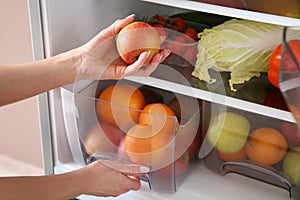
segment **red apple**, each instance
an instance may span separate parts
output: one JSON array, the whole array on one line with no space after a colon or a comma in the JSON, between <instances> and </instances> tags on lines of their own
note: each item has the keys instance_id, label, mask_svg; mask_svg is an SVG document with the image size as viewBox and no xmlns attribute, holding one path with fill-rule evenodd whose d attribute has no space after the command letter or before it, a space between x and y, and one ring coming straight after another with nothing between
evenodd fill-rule
<instances>
[{"instance_id":1,"label":"red apple","mask_svg":"<svg viewBox=\"0 0 300 200\"><path fill-rule=\"evenodd\" d=\"M143 52L151 52L146 61L146 64L150 63L153 57L159 52L160 46L160 37L158 32L155 28L148 24L144 22L132 22L123 28L119 33L116 41L117 49L123 61L129 65L133 63L138 59L139 55Z\"/></svg>"},{"instance_id":2,"label":"red apple","mask_svg":"<svg viewBox=\"0 0 300 200\"><path fill-rule=\"evenodd\" d=\"M286 138L288 142L290 145L295 146L300 145L300 132L297 125L289 122L283 121L281 124L281 131Z\"/></svg>"},{"instance_id":3,"label":"red apple","mask_svg":"<svg viewBox=\"0 0 300 200\"><path fill-rule=\"evenodd\" d=\"M100 122L101 123L97 123L89 129L87 134L83 141L86 153L90 155L93 153L98 152L116 152L120 140L123 135L123 133L121 130L114 126L106 123Z\"/></svg>"}]
</instances>

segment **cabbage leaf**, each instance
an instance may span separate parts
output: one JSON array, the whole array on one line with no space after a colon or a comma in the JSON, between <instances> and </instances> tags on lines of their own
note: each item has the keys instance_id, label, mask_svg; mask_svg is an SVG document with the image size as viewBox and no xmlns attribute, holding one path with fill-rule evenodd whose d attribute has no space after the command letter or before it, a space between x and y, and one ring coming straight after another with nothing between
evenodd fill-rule
<instances>
[{"instance_id":1,"label":"cabbage leaf","mask_svg":"<svg viewBox=\"0 0 300 200\"><path fill-rule=\"evenodd\" d=\"M269 69L269 59L272 52L281 42L282 40L283 27L282 26L240 19L232 19L210 29L206 29L198 35L200 39L198 43L198 51L196 64L192 75L200 79L209 83L213 83L217 79L212 78L209 73L209 69L221 72L230 72L230 76L229 83L231 90L236 91L233 84L240 84L251 79L253 77L259 77L261 72L267 72Z\"/></svg>"}]
</instances>

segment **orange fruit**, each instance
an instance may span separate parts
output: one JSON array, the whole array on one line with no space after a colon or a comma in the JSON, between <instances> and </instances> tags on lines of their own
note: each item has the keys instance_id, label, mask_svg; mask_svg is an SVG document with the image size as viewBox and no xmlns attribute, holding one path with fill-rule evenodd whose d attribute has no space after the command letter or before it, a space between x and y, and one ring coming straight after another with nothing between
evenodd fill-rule
<instances>
[{"instance_id":1,"label":"orange fruit","mask_svg":"<svg viewBox=\"0 0 300 200\"><path fill-rule=\"evenodd\" d=\"M232 161L241 160L247 158L247 154L246 153L245 148L242 148L242 149L234 153L229 154L221 152L222 151L218 151L218 155L222 160L227 161Z\"/></svg>"},{"instance_id":2,"label":"orange fruit","mask_svg":"<svg viewBox=\"0 0 300 200\"><path fill-rule=\"evenodd\" d=\"M173 139L173 135L168 133L164 128L159 131L155 131L151 125L143 124L137 124L130 129L125 136L125 141L124 139L125 146L125 150L128 156L133 162L144 165L148 166L152 166L152 169L156 168L160 168L169 164L174 161L170 159L172 159L174 154L173 150L170 146Z\"/></svg>"},{"instance_id":3,"label":"orange fruit","mask_svg":"<svg viewBox=\"0 0 300 200\"><path fill-rule=\"evenodd\" d=\"M140 112L143 108L145 104L145 100L142 93L137 87L127 84L114 84L104 89L101 93L98 98L99 99L96 103L96 108L98 116L101 120L112 125L118 126L122 130L125 132L131 127L135 124L138 123Z\"/></svg>"},{"instance_id":4,"label":"orange fruit","mask_svg":"<svg viewBox=\"0 0 300 200\"><path fill-rule=\"evenodd\" d=\"M273 165L281 161L284 157L287 151L287 142L284 136L278 131L272 128L264 127L263 128L259 128L253 131L249 137L245 147L246 153L250 160L266 165Z\"/></svg>"},{"instance_id":5,"label":"orange fruit","mask_svg":"<svg viewBox=\"0 0 300 200\"><path fill-rule=\"evenodd\" d=\"M142 124L152 125L152 126L156 132L162 130L160 129L164 129L170 133L174 133L177 123L177 119L175 114L171 108L165 104L161 103L152 103L145 106L142 113L140 114L139 119L139 123Z\"/></svg>"}]
</instances>

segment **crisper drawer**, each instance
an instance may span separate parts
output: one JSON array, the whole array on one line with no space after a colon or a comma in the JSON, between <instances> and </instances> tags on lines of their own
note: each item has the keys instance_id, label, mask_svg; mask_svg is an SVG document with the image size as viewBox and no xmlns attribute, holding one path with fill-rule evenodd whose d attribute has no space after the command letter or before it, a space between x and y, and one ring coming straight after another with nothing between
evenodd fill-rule
<instances>
[{"instance_id":1,"label":"crisper drawer","mask_svg":"<svg viewBox=\"0 0 300 200\"><path fill-rule=\"evenodd\" d=\"M300 199L300 173L299 169L300 165L300 136L297 130L296 124L290 122L284 121L250 112L208 102L203 102L203 134L204 140L202 146L201 153L204 158L205 167L221 175L225 175L228 173L236 173L262 181L285 189L289 191L291 198Z\"/></svg>"},{"instance_id":2,"label":"crisper drawer","mask_svg":"<svg viewBox=\"0 0 300 200\"><path fill-rule=\"evenodd\" d=\"M200 130L201 102L197 99L185 96L124 80L119 81L96 81L91 83L84 87L79 88L79 84L75 84L71 90L62 89L62 93L64 104L64 120L67 131L67 137L75 164L76 163L84 165L96 160L103 161L104 164L111 163L106 160L112 160L127 164L139 164L150 168L150 172L141 177L141 180L148 182L150 189L158 192L169 193L174 193L178 188L189 172L189 166L197 162L198 154L201 145ZM115 166L109 165L114 168Z\"/></svg>"}]
</instances>

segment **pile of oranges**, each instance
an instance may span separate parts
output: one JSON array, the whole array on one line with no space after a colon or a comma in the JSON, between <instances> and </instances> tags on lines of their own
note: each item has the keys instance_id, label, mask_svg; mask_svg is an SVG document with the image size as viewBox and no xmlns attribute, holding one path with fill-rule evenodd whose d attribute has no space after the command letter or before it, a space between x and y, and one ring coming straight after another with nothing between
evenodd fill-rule
<instances>
[{"instance_id":1,"label":"pile of oranges","mask_svg":"<svg viewBox=\"0 0 300 200\"><path fill-rule=\"evenodd\" d=\"M100 121L110 124L119 128L125 133L124 144L128 157L135 163L153 167L154 166L162 165L161 162L171 157L173 152L171 151L173 143L175 130L178 123L175 115L172 109L167 105L163 103L153 103L146 104L145 98L139 88L128 84L113 84L102 91L96 102L96 110Z\"/></svg>"},{"instance_id":2,"label":"pile of oranges","mask_svg":"<svg viewBox=\"0 0 300 200\"><path fill-rule=\"evenodd\" d=\"M247 141L244 147L238 151L230 154L228 154L218 151L218 155L222 160L227 161L232 161L248 159L256 163L261 164L267 166L271 166L276 164L283 160L287 152L288 148L288 144L286 139L284 135L276 129L268 127L261 127L253 130L248 137Z\"/></svg>"}]
</instances>

